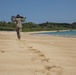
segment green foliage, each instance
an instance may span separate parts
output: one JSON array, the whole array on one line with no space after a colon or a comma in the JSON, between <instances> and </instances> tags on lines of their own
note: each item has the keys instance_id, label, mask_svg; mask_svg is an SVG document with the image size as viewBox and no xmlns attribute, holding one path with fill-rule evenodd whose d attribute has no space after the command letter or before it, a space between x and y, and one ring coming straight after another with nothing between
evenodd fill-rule
<instances>
[{"instance_id":1,"label":"green foliage","mask_svg":"<svg viewBox=\"0 0 76 75\"><path fill-rule=\"evenodd\" d=\"M15 29L11 27L0 27L0 30L3 31L14 31Z\"/></svg>"},{"instance_id":2,"label":"green foliage","mask_svg":"<svg viewBox=\"0 0 76 75\"><path fill-rule=\"evenodd\" d=\"M72 29L76 29L76 22L73 22L72 25L71 24Z\"/></svg>"},{"instance_id":3,"label":"green foliage","mask_svg":"<svg viewBox=\"0 0 76 75\"><path fill-rule=\"evenodd\" d=\"M22 24L23 26L23 31L22 29L23 32L36 31L46 31L57 30L57 31L61 30L65 30L70 29L71 30L76 29L76 22L71 23L73 24L65 23L57 23L49 22L38 24L36 24L31 22L27 22ZM8 23L4 21L0 21L0 30L10 31L14 31L16 26L16 24L11 22L8 22Z\"/></svg>"}]
</instances>

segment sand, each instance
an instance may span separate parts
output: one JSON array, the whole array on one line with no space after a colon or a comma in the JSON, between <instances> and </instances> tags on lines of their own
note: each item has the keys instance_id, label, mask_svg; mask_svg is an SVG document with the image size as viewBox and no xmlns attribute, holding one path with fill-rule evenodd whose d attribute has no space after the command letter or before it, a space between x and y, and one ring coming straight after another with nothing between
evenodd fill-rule
<instances>
[{"instance_id":1,"label":"sand","mask_svg":"<svg viewBox=\"0 0 76 75\"><path fill-rule=\"evenodd\" d=\"M29 35L32 34L28 32L26 33L21 32L23 33L21 33L22 37L21 40L18 40L16 36L16 32L10 32L4 31L0 31L0 75L76 75L76 38L59 37L57 36L43 36L33 35Z\"/></svg>"}]
</instances>

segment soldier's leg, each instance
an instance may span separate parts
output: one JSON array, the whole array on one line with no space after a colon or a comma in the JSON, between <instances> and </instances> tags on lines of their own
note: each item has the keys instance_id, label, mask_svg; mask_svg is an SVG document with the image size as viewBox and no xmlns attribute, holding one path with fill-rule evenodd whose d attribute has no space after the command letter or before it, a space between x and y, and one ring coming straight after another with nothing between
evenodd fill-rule
<instances>
[{"instance_id":1,"label":"soldier's leg","mask_svg":"<svg viewBox=\"0 0 76 75\"><path fill-rule=\"evenodd\" d=\"M18 38L21 39L21 28L19 28L18 33Z\"/></svg>"},{"instance_id":2,"label":"soldier's leg","mask_svg":"<svg viewBox=\"0 0 76 75\"><path fill-rule=\"evenodd\" d=\"M18 39L20 39L20 28L17 27L16 30Z\"/></svg>"}]
</instances>

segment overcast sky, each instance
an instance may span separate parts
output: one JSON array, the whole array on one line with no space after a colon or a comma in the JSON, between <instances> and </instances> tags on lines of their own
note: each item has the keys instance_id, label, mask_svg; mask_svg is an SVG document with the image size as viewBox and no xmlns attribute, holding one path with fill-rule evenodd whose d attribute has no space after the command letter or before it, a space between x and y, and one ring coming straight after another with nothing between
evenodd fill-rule
<instances>
[{"instance_id":1,"label":"overcast sky","mask_svg":"<svg viewBox=\"0 0 76 75\"><path fill-rule=\"evenodd\" d=\"M11 16L16 16L17 14L21 14L19 15L27 17L26 22L42 23L49 21L47 22L50 22L66 23L69 23L76 22L76 0L0 0L0 21L4 21L3 20L7 22L11 21Z\"/></svg>"}]
</instances>

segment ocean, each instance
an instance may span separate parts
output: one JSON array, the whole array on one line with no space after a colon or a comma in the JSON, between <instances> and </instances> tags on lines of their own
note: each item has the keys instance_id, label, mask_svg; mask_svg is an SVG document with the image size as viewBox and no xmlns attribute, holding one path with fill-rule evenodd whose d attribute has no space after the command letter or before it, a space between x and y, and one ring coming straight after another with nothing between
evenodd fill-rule
<instances>
[{"instance_id":1,"label":"ocean","mask_svg":"<svg viewBox=\"0 0 76 75\"><path fill-rule=\"evenodd\" d=\"M70 31L71 30L67 31L63 31L53 32L49 31L51 32L41 32L36 34L39 35L50 35L51 37L51 35L55 36L59 36L70 37L76 37L76 30Z\"/></svg>"}]
</instances>

